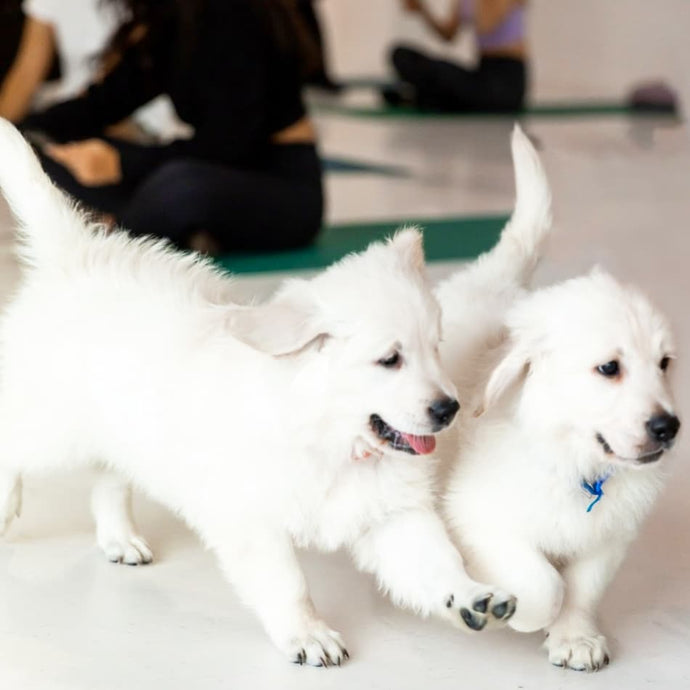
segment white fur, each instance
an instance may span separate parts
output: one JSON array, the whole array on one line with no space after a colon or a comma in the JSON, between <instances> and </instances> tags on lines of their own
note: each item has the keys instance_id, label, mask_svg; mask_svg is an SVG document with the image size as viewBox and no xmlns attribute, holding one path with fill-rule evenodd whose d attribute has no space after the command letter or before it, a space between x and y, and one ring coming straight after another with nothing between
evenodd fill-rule
<instances>
[{"instance_id":1,"label":"white fur","mask_svg":"<svg viewBox=\"0 0 690 690\"><path fill-rule=\"evenodd\" d=\"M6 523L19 511L20 475L95 463L117 473L181 515L216 553L223 571L242 599L255 610L275 644L294 661L316 665L339 664L346 654L342 638L317 617L295 554L296 547L349 548L359 569L372 572L395 603L477 629L489 621L507 620L514 609L513 597L471 581L433 506L433 460L392 450L370 429L370 415L375 412L394 427L420 436L434 433L427 408L441 396L454 396L454 387L441 370L438 355L440 309L426 282L420 234L411 229L346 259L310 281L291 280L265 305L243 306L232 304L228 279L199 257L174 251L165 243L102 231L50 184L25 142L9 123L0 122L0 183L21 226L22 254L27 265L21 288L5 312L1 329L0 432L0 513ZM93 493L99 543L111 560L146 563L152 554L131 520L128 489L124 480L106 476ZM399 349L403 365L392 370L377 363Z\"/></svg>"},{"instance_id":2,"label":"white fur","mask_svg":"<svg viewBox=\"0 0 690 690\"><path fill-rule=\"evenodd\" d=\"M437 293L444 311L442 358L457 384L465 408L450 445L455 460L446 495L446 516L463 549L470 574L499 584L517 595L519 604L510 625L518 631L546 630L550 662L580 670L595 670L608 663L608 644L597 628L595 609L661 486L661 463L643 464L634 460L653 449L644 424L654 414L674 411L667 373L659 369L663 356L674 356L673 338L665 321L638 291L621 285L601 270L533 293L525 290L550 225L548 186L536 154L525 138L516 132L513 142L518 188L517 209L498 246L480 261L440 286ZM593 498L582 489L582 480L591 482L611 471L612 475L603 485L604 498L587 513ZM619 359L623 375L612 380L599 374L597 366ZM613 449L608 454L596 438L600 433ZM467 304L475 305L471 314L463 306ZM515 232L524 238L516 244Z\"/></svg>"}]
</instances>

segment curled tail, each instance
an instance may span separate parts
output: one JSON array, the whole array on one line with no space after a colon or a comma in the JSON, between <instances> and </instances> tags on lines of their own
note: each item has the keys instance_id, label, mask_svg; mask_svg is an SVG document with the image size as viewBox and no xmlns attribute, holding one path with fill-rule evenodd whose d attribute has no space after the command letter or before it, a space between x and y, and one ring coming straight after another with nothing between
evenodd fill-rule
<instances>
[{"instance_id":1,"label":"curled tail","mask_svg":"<svg viewBox=\"0 0 690 690\"><path fill-rule=\"evenodd\" d=\"M551 227L551 195L546 176L536 151L520 127L516 125L512 135L512 150L516 187L516 201L512 216L503 229L498 243L489 251L467 266L463 267L437 288L436 293L442 307L444 338L448 344L443 347L443 360L461 392L468 396L476 383L477 369L485 364L487 355L502 339L506 311L529 283L543 251L543 247Z\"/></svg>"},{"instance_id":2,"label":"curled tail","mask_svg":"<svg viewBox=\"0 0 690 690\"><path fill-rule=\"evenodd\" d=\"M494 251L495 255L494 260L508 273L512 271L513 279L521 285L525 285L530 281L543 251L543 246L552 226L551 193L544 169L535 148L517 123L513 131L511 144L516 186L516 204L511 218L502 233L499 242Z\"/></svg>"},{"instance_id":3,"label":"curled tail","mask_svg":"<svg viewBox=\"0 0 690 690\"><path fill-rule=\"evenodd\" d=\"M0 117L0 188L18 224L18 231L21 242L19 255L28 263L34 265L55 262L73 251L74 241L84 235L88 225L84 214L69 197L59 190L46 175L31 147L12 124Z\"/></svg>"},{"instance_id":4,"label":"curled tail","mask_svg":"<svg viewBox=\"0 0 690 690\"><path fill-rule=\"evenodd\" d=\"M469 268L468 275L474 284L485 284L489 289L496 290L518 286L526 286L530 281L543 252L543 246L551 228L551 194L545 172L535 149L517 123L513 130L511 143L516 187L516 201L512 216L502 231L499 241L494 248L482 256Z\"/></svg>"}]
</instances>

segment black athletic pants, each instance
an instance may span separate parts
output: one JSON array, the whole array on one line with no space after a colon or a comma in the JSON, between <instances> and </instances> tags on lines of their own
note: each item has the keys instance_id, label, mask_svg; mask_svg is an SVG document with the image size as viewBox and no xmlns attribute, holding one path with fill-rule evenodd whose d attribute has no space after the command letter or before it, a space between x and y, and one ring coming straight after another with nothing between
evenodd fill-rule
<instances>
[{"instance_id":1,"label":"black athletic pants","mask_svg":"<svg viewBox=\"0 0 690 690\"><path fill-rule=\"evenodd\" d=\"M223 252L280 250L306 245L314 239L322 225L323 199L320 161L315 146L310 144L271 145L256 169L246 170L194 159L173 159L161 165L134 187L124 181L120 184L98 187L84 187L62 166L44 155L39 154L46 172L64 190L90 208L114 215L118 223L135 235L149 234L168 238L181 247L187 247L190 238L195 232L204 231L213 236ZM118 142L109 140L116 147Z\"/></svg>"},{"instance_id":2,"label":"black athletic pants","mask_svg":"<svg viewBox=\"0 0 690 690\"><path fill-rule=\"evenodd\" d=\"M516 111L523 107L527 83L527 69L524 61L507 57L483 57L476 69L470 70L451 62L431 58L412 48L401 46L392 51L391 60L400 79L414 87L414 104L420 108L455 112L478 111Z\"/></svg>"}]
</instances>

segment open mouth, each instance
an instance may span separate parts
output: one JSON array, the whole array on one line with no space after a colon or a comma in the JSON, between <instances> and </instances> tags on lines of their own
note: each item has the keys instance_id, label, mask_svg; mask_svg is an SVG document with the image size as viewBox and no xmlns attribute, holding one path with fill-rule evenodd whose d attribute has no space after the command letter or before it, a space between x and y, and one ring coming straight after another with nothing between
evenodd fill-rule
<instances>
[{"instance_id":1,"label":"open mouth","mask_svg":"<svg viewBox=\"0 0 690 690\"><path fill-rule=\"evenodd\" d=\"M370 415L370 426L374 433L381 439L387 442L389 446L396 450L402 451L414 455L425 455L433 452L436 446L436 440L434 436L430 435L419 436L399 431L390 426L377 414Z\"/></svg>"},{"instance_id":2,"label":"open mouth","mask_svg":"<svg viewBox=\"0 0 690 690\"><path fill-rule=\"evenodd\" d=\"M666 449L664 445L654 450L642 454L634 458L628 458L616 455L611 447L601 434L597 432L596 438L606 454L611 455L615 455L621 459L643 464L647 464L652 463L660 459Z\"/></svg>"}]
</instances>

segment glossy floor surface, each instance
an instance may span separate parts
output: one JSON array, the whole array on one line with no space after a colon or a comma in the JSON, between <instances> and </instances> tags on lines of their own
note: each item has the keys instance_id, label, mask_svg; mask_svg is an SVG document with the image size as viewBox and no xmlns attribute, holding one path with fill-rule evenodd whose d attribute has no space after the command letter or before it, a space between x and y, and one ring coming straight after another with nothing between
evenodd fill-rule
<instances>
[{"instance_id":1,"label":"glossy floor surface","mask_svg":"<svg viewBox=\"0 0 690 690\"><path fill-rule=\"evenodd\" d=\"M137 520L157 554L154 565L134 568L110 565L95 547L88 507L89 474L27 479L23 514L0 543L0 686L18 690L175 689L266 688L458 689L683 688L690 684L690 457L683 437L668 464L669 485L604 600L601 620L614 649L612 666L591 677L550 667L540 646L542 637L504 632L466 635L395 609L377 593L373 580L356 572L344 555L305 554L303 559L316 604L327 621L345 634L352 657L346 667L324 670L291 666L273 649L252 614L240 606L212 559L193 535L166 510L137 495ZM681 346L675 374L679 410L690 425L690 232L690 131L685 123L606 116L598 118L527 118L523 125L540 146L554 192L556 231L537 280L546 283L582 272L597 262L643 287L672 319ZM328 174L329 220L338 221L501 213L510 209L513 193L508 139L511 121L496 119L367 120L317 114L323 153L408 168L406 178L372 174ZM690 64L686 37L690 24L687 2L671 1L656 9L649 2L534 0L531 21L535 63L534 94L539 100L621 97L635 80L657 75L671 80L688 104ZM322 3L340 75L384 75L383 48L396 35L421 35L391 2L364 0L326 0ZM5 299L17 277L9 216L1 211L0 288ZM238 279L238 291L247 296L268 294L284 276L256 275ZM434 279L450 273L455 265L441 262L430 269ZM372 99L371 93L344 97Z\"/></svg>"}]
</instances>

